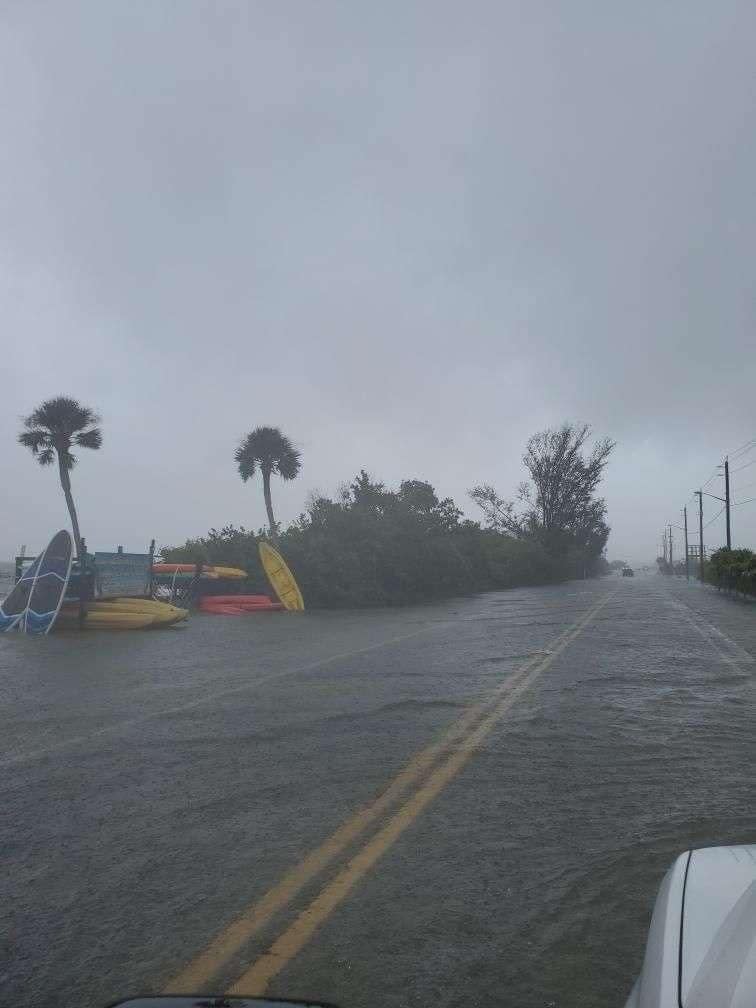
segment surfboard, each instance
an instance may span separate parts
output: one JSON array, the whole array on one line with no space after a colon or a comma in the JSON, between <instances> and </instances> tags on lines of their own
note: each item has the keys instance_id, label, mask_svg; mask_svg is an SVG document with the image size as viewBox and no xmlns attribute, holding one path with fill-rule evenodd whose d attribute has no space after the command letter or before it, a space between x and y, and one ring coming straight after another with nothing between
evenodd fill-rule
<instances>
[{"instance_id":1,"label":"surfboard","mask_svg":"<svg viewBox=\"0 0 756 1008\"><path fill-rule=\"evenodd\" d=\"M304 611L304 604L301 592L293 575L280 553L268 543L261 541L259 545L259 552L262 565L268 578L280 601L288 611Z\"/></svg>"},{"instance_id":2,"label":"surfboard","mask_svg":"<svg viewBox=\"0 0 756 1008\"><path fill-rule=\"evenodd\" d=\"M17 581L13 589L0 605L0 631L6 632L17 628L25 615L36 577L44 558L44 551L34 561L22 574L21 578Z\"/></svg>"},{"instance_id":3,"label":"surfboard","mask_svg":"<svg viewBox=\"0 0 756 1008\"><path fill-rule=\"evenodd\" d=\"M71 535L67 530L60 530L52 539L43 554L42 561L33 584L26 611L19 627L24 633L38 635L47 634L54 624L63 600L70 575L73 556L73 547Z\"/></svg>"}]
</instances>

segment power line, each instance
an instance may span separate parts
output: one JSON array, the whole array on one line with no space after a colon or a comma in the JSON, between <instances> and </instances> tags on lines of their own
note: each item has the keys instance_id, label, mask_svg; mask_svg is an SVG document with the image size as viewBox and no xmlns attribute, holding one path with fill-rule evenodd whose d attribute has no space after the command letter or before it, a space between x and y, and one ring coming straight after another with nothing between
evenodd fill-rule
<instances>
[{"instance_id":1,"label":"power line","mask_svg":"<svg viewBox=\"0 0 756 1008\"><path fill-rule=\"evenodd\" d=\"M705 529L715 522L725 511L725 507L722 507L719 513L713 517L710 521L706 523L703 527Z\"/></svg>"},{"instance_id":2,"label":"power line","mask_svg":"<svg viewBox=\"0 0 756 1008\"><path fill-rule=\"evenodd\" d=\"M740 454L746 454L754 448L756 447L756 439L752 439L739 447L728 453L730 457L734 457Z\"/></svg>"},{"instance_id":3,"label":"power line","mask_svg":"<svg viewBox=\"0 0 756 1008\"><path fill-rule=\"evenodd\" d=\"M730 464L733 459L740 460L756 449L756 438L752 438L726 454L723 465L717 466L705 482L700 485L700 490L695 491L687 503L691 503L697 495L699 499L699 533L701 557L701 575L703 579L703 531L715 523L723 513L727 511L727 545L730 546L730 522L731 508L756 502L756 497L735 503L731 499L731 488L730 477L736 473L756 464L756 457L750 461L731 469ZM704 494L705 489L717 479L722 477L722 469L724 470L725 492L724 505L717 514L704 525L703 520L703 496L717 496L712 494ZM738 492L756 485L755 481L738 488Z\"/></svg>"}]
</instances>

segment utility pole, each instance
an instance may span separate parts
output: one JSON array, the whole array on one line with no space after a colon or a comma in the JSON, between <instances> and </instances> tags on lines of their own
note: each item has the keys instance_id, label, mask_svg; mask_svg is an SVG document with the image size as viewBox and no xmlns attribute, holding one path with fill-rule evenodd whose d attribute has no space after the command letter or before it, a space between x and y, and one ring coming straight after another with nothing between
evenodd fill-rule
<instances>
[{"instance_id":1,"label":"utility pole","mask_svg":"<svg viewBox=\"0 0 756 1008\"><path fill-rule=\"evenodd\" d=\"M667 561L667 543L666 530L664 530L662 535L663 555L664 564L666 569Z\"/></svg>"},{"instance_id":2,"label":"utility pole","mask_svg":"<svg viewBox=\"0 0 756 1008\"><path fill-rule=\"evenodd\" d=\"M687 510L687 506L685 506L683 510L684 518L684 528L685 550L685 558L686 580L689 581L689 554L688 533Z\"/></svg>"},{"instance_id":3,"label":"utility pole","mask_svg":"<svg viewBox=\"0 0 756 1008\"><path fill-rule=\"evenodd\" d=\"M727 456L724 463L725 487L726 524L727 549L731 551L731 516L730 493L729 468L729 461Z\"/></svg>"},{"instance_id":4,"label":"utility pole","mask_svg":"<svg viewBox=\"0 0 756 1008\"><path fill-rule=\"evenodd\" d=\"M673 558L673 546L672 527L671 523L668 527L669 531L669 558L670 572L674 575Z\"/></svg>"},{"instance_id":5,"label":"utility pole","mask_svg":"<svg viewBox=\"0 0 756 1008\"><path fill-rule=\"evenodd\" d=\"M703 491L700 490L693 493L699 497L699 559L700 579L703 584L704 581L704 555L703 532L703 507L702 503Z\"/></svg>"}]
</instances>

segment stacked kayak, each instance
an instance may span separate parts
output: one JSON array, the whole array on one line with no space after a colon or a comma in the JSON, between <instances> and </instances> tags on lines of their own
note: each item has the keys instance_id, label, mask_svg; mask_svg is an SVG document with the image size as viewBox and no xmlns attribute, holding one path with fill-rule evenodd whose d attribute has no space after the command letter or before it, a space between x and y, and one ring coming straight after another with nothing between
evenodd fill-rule
<instances>
[{"instance_id":1,"label":"stacked kayak","mask_svg":"<svg viewBox=\"0 0 756 1008\"><path fill-rule=\"evenodd\" d=\"M86 617L82 628L93 630L127 630L165 627L173 625L187 618L188 611L170 604L150 599L128 598L116 598L105 600L95 600L88 604ZM55 623L55 629L79 629L79 608L78 603L63 605Z\"/></svg>"},{"instance_id":2,"label":"stacked kayak","mask_svg":"<svg viewBox=\"0 0 756 1008\"><path fill-rule=\"evenodd\" d=\"M280 611L285 607L279 603L274 602L266 595L215 595L213 596L204 596L199 603L200 612L223 615L242 615L250 613L268 611Z\"/></svg>"},{"instance_id":3,"label":"stacked kayak","mask_svg":"<svg viewBox=\"0 0 756 1008\"><path fill-rule=\"evenodd\" d=\"M161 576L175 577L177 580L183 578L192 578L197 575L198 565L183 563L154 563L152 567L153 574ZM223 579L240 580L247 577L246 571L238 568L216 565L200 565L200 577L204 579Z\"/></svg>"}]
</instances>

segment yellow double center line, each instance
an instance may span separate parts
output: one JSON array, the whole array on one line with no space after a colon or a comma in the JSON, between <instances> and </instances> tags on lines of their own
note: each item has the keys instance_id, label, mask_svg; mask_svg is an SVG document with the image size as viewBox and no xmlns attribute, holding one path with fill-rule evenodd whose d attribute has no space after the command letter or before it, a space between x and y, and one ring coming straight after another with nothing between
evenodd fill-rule
<instances>
[{"instance_id":1,"label":"yellow double center line","mask_svg":"<svg viewBox=\"0 0 756 1008\"><path fill-rule=\"evenodd\" d=\"M299 892L375 822L392 808L415 784L419 785L392 816L350 860L229 990L230 994L260 995L269 983L304 946L319 927L382 856L464 766L504 714L594 618L610 597L606 596L551 643L545 655L532 658L510 676L484 701L474 705L438 740L416 755L375 801L358 810L327 839L228 926L200 954L165 986L165 993L200 991L245 944L268 924L272 917L289 905Z\"/></svg>"}]
</instances>

